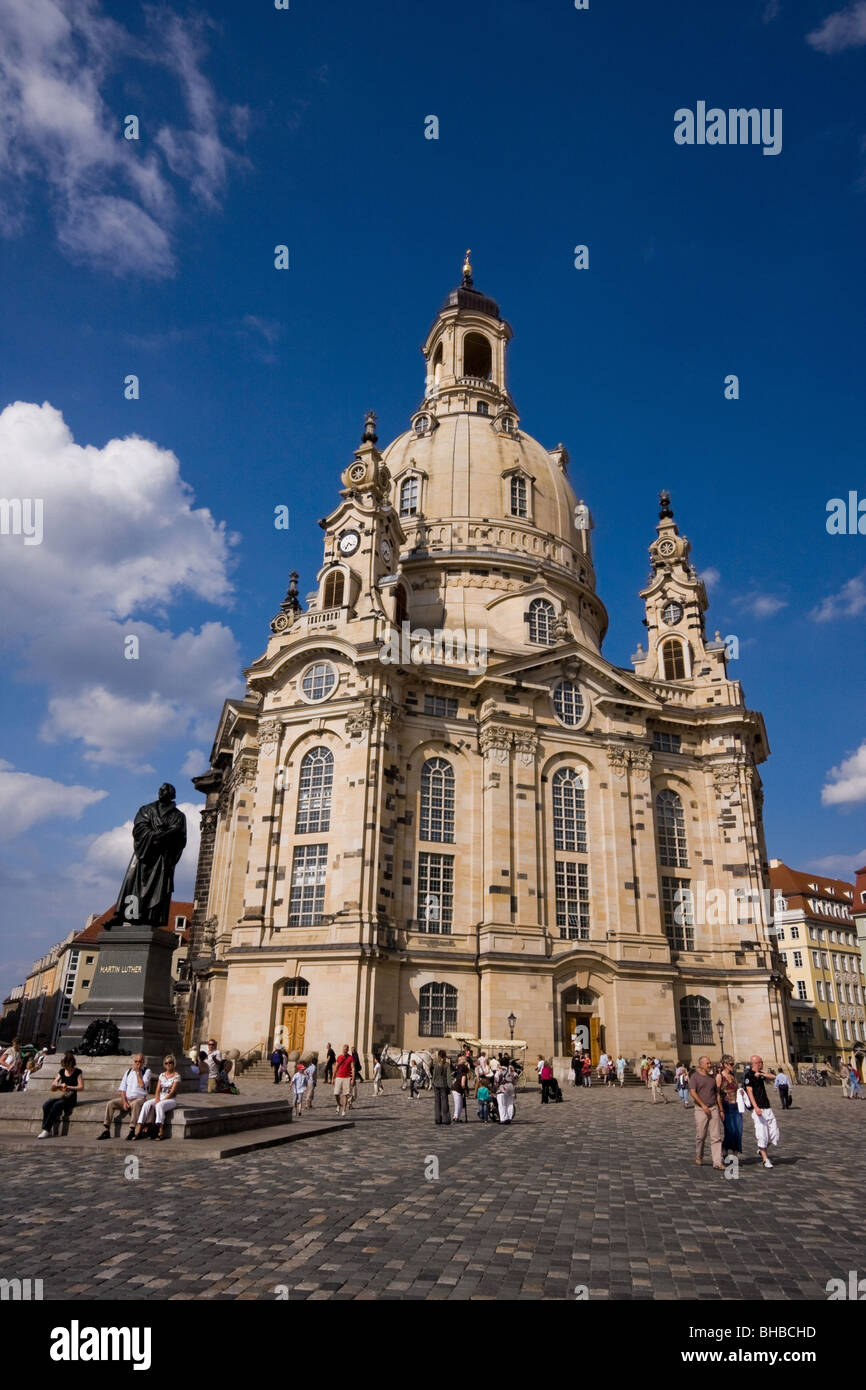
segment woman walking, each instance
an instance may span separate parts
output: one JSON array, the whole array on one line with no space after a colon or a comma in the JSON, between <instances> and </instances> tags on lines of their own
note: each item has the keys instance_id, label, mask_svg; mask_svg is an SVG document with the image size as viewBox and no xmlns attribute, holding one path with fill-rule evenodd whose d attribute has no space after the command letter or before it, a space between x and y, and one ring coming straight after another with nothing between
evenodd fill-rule
<instances>
[{"instance_id":1,"label":"woman walking","mask_svg":"<svg viewBox=\"0 0 866 1390\"><path fill-rule=\"evenodd\" d=\"M62 1119L67 1121L77 1102L77 1095L83 1088L83 1071L77 1067L75 1057L70 1051L63 1055L61 1067L51 1087L52 1092L61 1092L60 1096L47 1100L43 1105L43 1128L37 1138L45 1139Z\"/></svg>"},{"instance_id":2,"label":"woman walking","mask_svg":"<svg viewBox=\"0 0 866 1390\"><path fill-rule=\"evenodd\" d=\"M591 1088L592 1082L592 1065L590 1055L584 1055L582 1063L582 1078L584 1087Z\"/></svg>"},{"instance_id":3,"label":"woman walking","mask_svg":"<svg viewBox=\"0 0 866 1390\"><path fill-rule=\"evenodd\" d=\"M164 1123L166 1114L173 1110L176 1105L175 1097L179 1089L181 1079L176 1067L176 1059L172 1054L164 1058L164 1070L158 1078L156 1096L148 1099L142 1107L134 1135L134 1140L140 1140L144 1130L151 1131L154 1116L157 1127L156 1138L161 1142L164 1138Z\"/></svg>"},{"instance_id":4,"label":"woman walking","mask_svg":"<svg viewBox=\"0 0 866 1390\"><path fill-rule=\"evenodd\" d=\"M510 1125L514 1116L514 1103L516 1074L510 1062L500 1073L500 1078L496 1093L497 1104L501 1123Z\"/></svg>"},{"instance_id":5,"label":"woman walking","mask_svg":"<svg viewBox=\"0 0 866 1390\"><path fill-rule=\"evenodd\" d=\"M724 1114L724 1130L722 1154L724 1159L729 1154L740 1156L742 1152L742 1134L743 1120L737 1099L739 1085L734 1070L732 1057L724 1056L722 1062L722 1066L717 1078L717 1083L722 1098Z\"/></svg>"}]
</instances>

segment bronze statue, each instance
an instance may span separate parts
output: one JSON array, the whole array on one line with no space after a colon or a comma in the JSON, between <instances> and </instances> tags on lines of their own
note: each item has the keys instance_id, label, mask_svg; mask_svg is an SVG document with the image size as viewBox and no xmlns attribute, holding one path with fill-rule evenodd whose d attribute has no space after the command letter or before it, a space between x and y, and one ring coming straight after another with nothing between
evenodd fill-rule
<instances>
[{"instance_id":1,"label":"bronze statue","mask_svg":"<svg viewBox=\"0 0 866 1390\"><path fill-rule=\"evenodd\" d=\"M167 783L160 787L157 801L140 807L133 823L133 852L112 917L106 924L106 928L124 923L161 928L167 927L174 880L174 870L186 844L186 817L175 805L175 788Z\"/></svg>"}]
</instances>

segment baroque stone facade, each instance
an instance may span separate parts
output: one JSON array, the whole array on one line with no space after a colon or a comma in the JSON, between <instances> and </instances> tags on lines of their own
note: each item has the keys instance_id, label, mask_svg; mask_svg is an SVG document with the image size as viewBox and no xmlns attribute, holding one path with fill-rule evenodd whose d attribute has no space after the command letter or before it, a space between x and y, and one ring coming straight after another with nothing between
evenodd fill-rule
<instances>
[{"instance_id":1,"label":"baroque stone facade","mask_svg":"<svg viewBox=\"0 0 866 1390\"><path fill-rule=\"evenodd\" d=\"M769 754L763 722L727 674L725 645L705 636L706 593L663 493L645 602L648 643L626 671L600 654L608 617L596 590L589 509L571 490L564 446L548 450L523 431L504 375L510 328L465 270L463 282L445 301L423 347L427 373L423 398L406 431L380 453L372 415L344 473L338 504L324 521L324 556L312 602L302 611L295 574L263 655L247 670L247 696L225 704L207 772L194 781L208 797L196 902L187 1042L212 1034L242 1052L280 1036L291 1046L355 1043L368 1058L381 1045L434 1047L442 1035L507 1038L509 1014L531 1051L568 1057L575 1036L631 1059L648 1047L669 1061L717 1049L721 1021L726 1051L788 1059L784 1001L789 988L760 908L751 924L698 921L683 903L696 884L759 897L768 884L757 766ZM427 650L411 640L419 628L476 640Z\"/></svg>"}]
</instances>

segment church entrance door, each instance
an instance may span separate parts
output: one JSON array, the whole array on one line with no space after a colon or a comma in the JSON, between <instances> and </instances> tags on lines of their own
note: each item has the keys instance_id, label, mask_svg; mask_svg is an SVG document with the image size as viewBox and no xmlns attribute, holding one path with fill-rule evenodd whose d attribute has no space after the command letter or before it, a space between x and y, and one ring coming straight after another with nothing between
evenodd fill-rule
<instances>
[{"instance_id":1,"label":"church entrance door","mask_svg":"<svg viewBox=\"0 0 866 1390\"><path fill-rule=\"evenodd\" d=\"M283 1045L289 1053L294 1050L303 1051L304 1045L306 1018L306 1004L284 1004L282 1009Z\"/></svg>"}]
</instances>

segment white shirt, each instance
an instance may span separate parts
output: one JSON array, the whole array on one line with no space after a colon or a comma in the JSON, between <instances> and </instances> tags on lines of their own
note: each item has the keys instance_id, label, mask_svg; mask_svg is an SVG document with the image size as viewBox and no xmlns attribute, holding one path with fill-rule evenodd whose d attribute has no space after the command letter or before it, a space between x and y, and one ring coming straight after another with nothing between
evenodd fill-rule
<instances>
[{"instance_id":1,"label":"white shirt","mask_svg":"<svg viewBox=\"0 0 866 1390\"><path fill-rule=\"evenodd\" d=\"M141 1084L139 1084L134 1067L130 1067L124 1074L120 1086L120 1090L129 1101L148 1095L152 1074L150 1068L144 1067L141 1072Z\"/></svg>"},{"instance_id":2,"label":"white shirt","mask_svg":"<svg viewBox=\"0 0 866 1390\"><path fill-rule=\"evenodd\" d=\"M222 1059L220 1051L216 1049L212 1052L208 1051L206 1055L206 1062L210 1079L217 1079L219 1074L219 1063Z\"/></svg>"},{"instance_id":3,"label":"white shirt","mask_svg":"<svg viewBox=\"0 0 866 1390\"><path fill-rule=\"evenodd\" d=\"M163 1101L168 1095L172 1088L180 1079L179 1073L176 1071L171 1077L166 1073L161 1073L158 1079L158 1098Z\"/></svg>"},{"instance_id":4,"label":"white shirt","mask_svg":"<svg viewBox=\"0 0 866 1390\"><path fill-rule=\"evenodd\" d=\"M303 1093L307 1086L307 1077L306 1072L295 1072L291 1079L291 1084L297 1096L299 1096Z\"/></svg>"},{"instance_id":5,"label":"white shirt","mask_svg":"<svg viewBox=\"0 0 866 1390\"><path fill-rule=\"evenodd\" d=\"M651 1070L650 1075L651 1080L657 1082L661 1079L661 1070L658 1065L654 1065Z\"/></svg>"}]
</instances>

